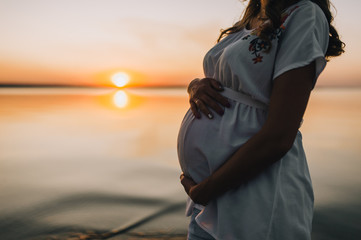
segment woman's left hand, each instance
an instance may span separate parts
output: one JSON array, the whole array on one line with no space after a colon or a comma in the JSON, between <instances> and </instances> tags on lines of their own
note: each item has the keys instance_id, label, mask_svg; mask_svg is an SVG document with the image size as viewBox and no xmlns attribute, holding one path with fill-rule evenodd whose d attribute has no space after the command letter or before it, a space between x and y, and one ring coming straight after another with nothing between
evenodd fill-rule
<instances>
[{"instance_id":1,"label":"woman's left hand","mask_svg":"<svg viewBox=\"0 0 361 240\"><path fill-rule=\"evenodd\" d=\"M208 193L207 195L204 191L201 190L203 189L201 184L197 184L193 179L186 176L182 173L180 177L181 183L183 186L185 190L188 195L195 203L203 205L207 205L210 200L211 200Z\"/></svg>"}]
</instances>

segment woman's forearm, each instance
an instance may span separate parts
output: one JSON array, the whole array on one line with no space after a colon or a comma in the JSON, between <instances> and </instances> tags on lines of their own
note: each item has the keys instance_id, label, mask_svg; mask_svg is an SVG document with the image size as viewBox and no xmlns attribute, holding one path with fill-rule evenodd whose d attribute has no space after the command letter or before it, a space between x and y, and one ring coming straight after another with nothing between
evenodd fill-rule
<instances>
[{"instance_id":1,"label":"woman's forearm","mask_svg":"<svg viewBox=\"0 0 361 240\"><path fill-rule=\"evenodd\" d=\"M191 198L197 202L205 203L231 189L237 187L253 178L275 162L281 159L289 150L292 146L294 141L308 101L311 90L312 90L315 67L313 63L309 65L298 69L292 70L282 75L275 80L270 103L268 115L266 122L260 131L251 138L243 145L218 169L209 177L194 187L190 192Z\"/></svg>"},{"instance_id":2,"label":"woman's forearm","mask_svg":"<svg viewBox=\"0 0 361 240\"><path fill-rule=\"evenodd\" d=\"M279 160L287 153L290 148L285 142L287 141L261 130L259 133L254 136L240 148L218 169L208 178L197 186L203 191L204 196L207 196L211 199L221 195L227 191L249 181L275 162Z\"/></svg>"}]
</instances>

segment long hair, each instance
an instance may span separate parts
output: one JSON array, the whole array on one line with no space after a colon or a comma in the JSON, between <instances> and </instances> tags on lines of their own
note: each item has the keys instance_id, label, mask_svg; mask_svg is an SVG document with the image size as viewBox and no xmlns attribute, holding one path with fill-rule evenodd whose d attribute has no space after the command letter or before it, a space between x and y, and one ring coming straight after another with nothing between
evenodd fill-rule
<instances>
[{"instance_id":1,"label":"long hair","mask_svg":"<svg viewBox=\"0 0 361 240\"><path fill-rule=\"evenodd\" d=\"M301 0L269 0L267 5L265 9L265 13L266 17L270 20L268 24L263 25L258 32L258 36L263 40L267 42L271 48L271 43L269 38L270 34L280 27L281 23L281 15L284 9L300 1ZM341 55L344 51L345 44L340 39L337 31L332 24L333 18L330 8L330 0L310 0L315 3L321 8L325 15L329 25L329 43L328 48L326 54L326 58L335 57ZM240 31L244 28L248 26L252 20L257 17L261 10L261 5L260 0L250 0L240 21L236 23L231 27L221 31L221 33L217 41L218 42L224 37L230 34Z\"/></svg>"}]
</instances>

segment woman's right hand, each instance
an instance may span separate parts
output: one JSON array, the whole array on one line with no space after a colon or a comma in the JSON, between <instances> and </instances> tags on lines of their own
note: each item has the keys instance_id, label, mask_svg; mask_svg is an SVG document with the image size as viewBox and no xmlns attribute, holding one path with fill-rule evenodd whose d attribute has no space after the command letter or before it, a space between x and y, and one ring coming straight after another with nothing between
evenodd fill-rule
<instances>
[{"instance_id":1,"label":"woman's right hand","mask_svg":"<svg viewBox=\"0 0 361 240\"><path fill-rule=\"evenodd\" d=\"M214 118L209 108L211 108L220 115L223 115L224 111L221 106L230 107L230 104L227 99L218 92L223 91L223 87L217 80L210 78L202 78L204 79L195 78L188 86L189 100L192 112L196 118L201 118L201 112L211 119Z\"/></svg>"}]
</instances>

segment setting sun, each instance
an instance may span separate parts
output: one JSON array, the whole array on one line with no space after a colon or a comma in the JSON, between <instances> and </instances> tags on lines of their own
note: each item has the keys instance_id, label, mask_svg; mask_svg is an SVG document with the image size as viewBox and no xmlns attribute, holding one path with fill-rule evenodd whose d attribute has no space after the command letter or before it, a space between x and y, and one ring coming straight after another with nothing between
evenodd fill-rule
<instances>
[{"instance_id":1,"label":"setting sun","mask_svg":"<svg viewBox=\"0 0 361 240\"><path fill-rule=\"evenodd\" d=\"M123 87L127 85L130 79L129 75L123 72L119 72L115 74L111 77L112 82L118 87Z\"/></svg>"}]
</instances>

